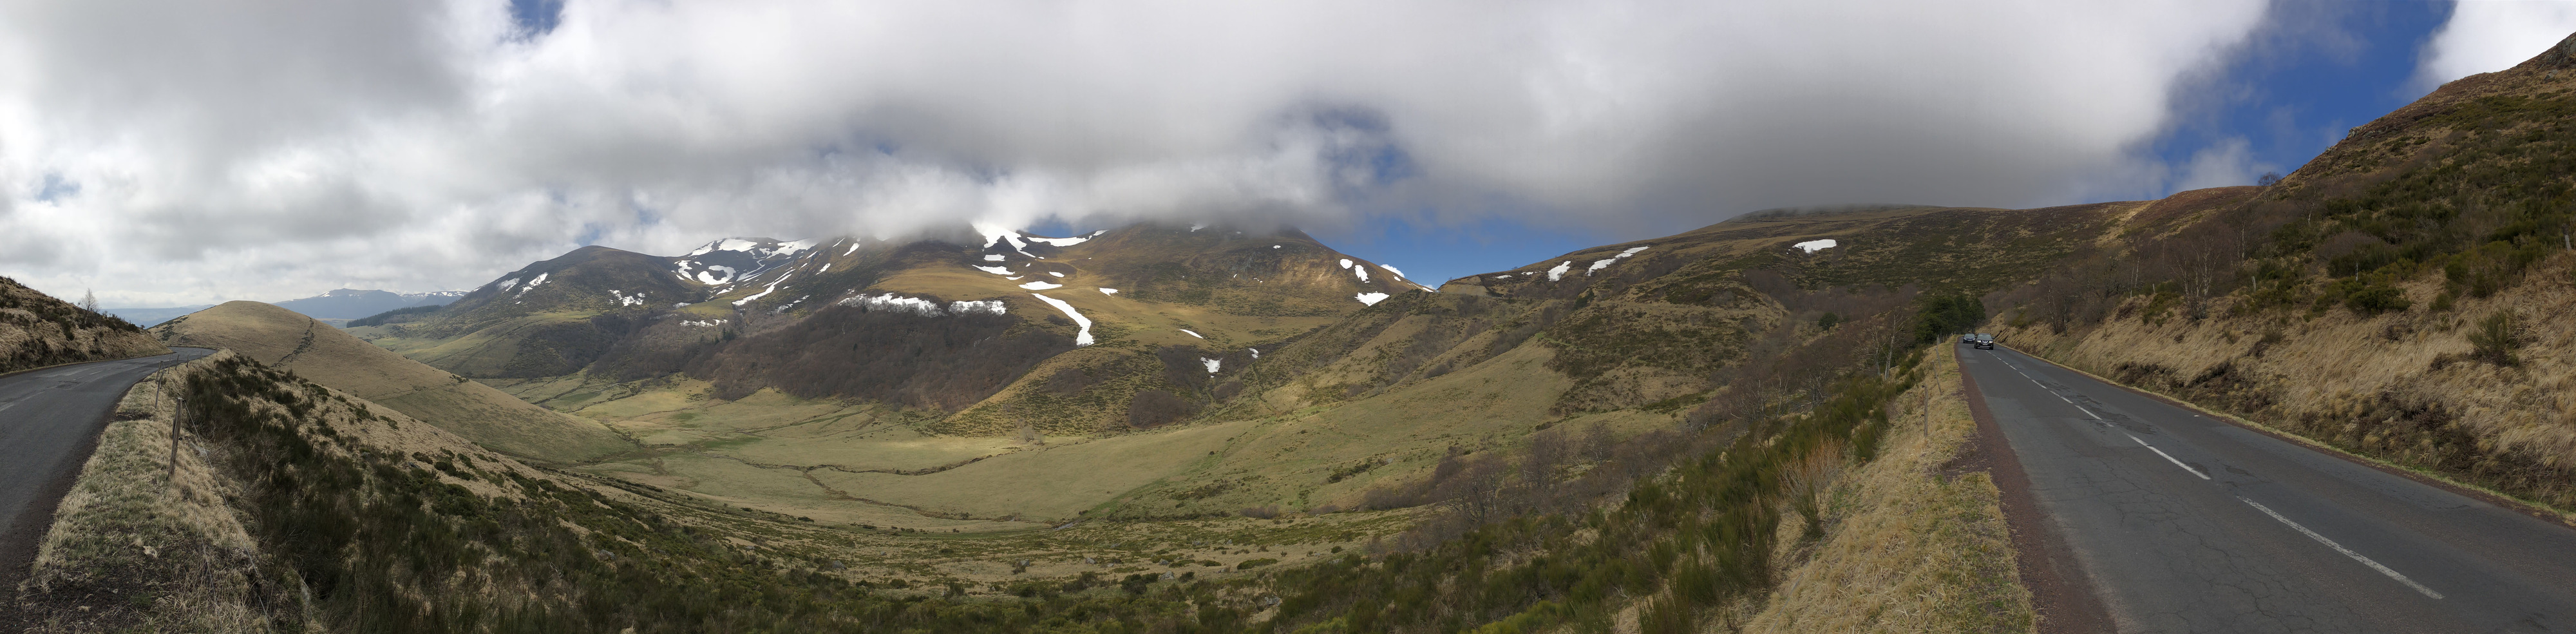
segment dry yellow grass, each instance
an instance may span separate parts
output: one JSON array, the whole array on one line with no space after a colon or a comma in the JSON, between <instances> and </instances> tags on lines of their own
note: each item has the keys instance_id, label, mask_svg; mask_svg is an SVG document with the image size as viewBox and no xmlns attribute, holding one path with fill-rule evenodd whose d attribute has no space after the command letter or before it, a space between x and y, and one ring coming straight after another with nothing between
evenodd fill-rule
<instances>
[{"instance_id":1,"label":"dry yellow grass","mask_svg":"<svg viewBox=\"0 0 2576 634\"><path fill-rule=\"evenodd\" d=\"M157 373L129 390L68 495L61 501L26 581L19 588L29 611L49 617L37 632L174 631L221 633L273 631L264 610L276 609L277 589L255 586L263 556L233 502L243 489L211 464L228 446L182 434L178 452L171 452L172 400L188 378L236 356L226 351ZM393 454L463 455L485 470L543 478L540 472L475 446L438 428L336 392L347 403L319 409L322 420L353 443L345 446L316 445L325 451L350 451L353 445ZM446 479L484 496L515 497L515 493L481 480ZM355 413L374 410L385 420L366 420Z\"/></svg>"},{"instance_id":2,"label":"dry yellow grass","mask_svg":"<svg viewBox=\"0 0 2576 634\"><path fill-rule=\"evenodd\" d=\"M523 457L551 461L580 462L631 449L633 445L600 423L546 410L479 383L468 381L377 347L313 319L268 304L236 300L155 327L152 331L168 343L229 349L248 358L288 370L443 428L488 447Z\"/></svg>"},{"instance_id":3,"label":"dry yellow grass","mask_svg":"<svg viewBox=\"0 0 2576 634\"><path fill-rule=\"evenodd\" d=\"M1937 346L1925 381L1898 401L1904 408L1890 414L1895 423L1880 458L1842 475L1826 512L1827 536L1802 547L1797 540L1804 521L1790 513L1781 525L1784 557L1794 562L1780 577L1779 587L1740 631L1761 633L1928 632L2035 632L2036 620L2028 590L2019 584L2013 550L1995 485L1982 471L1947 478L1938 470L1972 442L1976 425L1961 394L1954 346Z\"/></svg>"},{"instance_id":4,"label":"dry yellow grass","mask_svg":"<svg viewBox=\"0 0 2576 634\"><path fill-rule=\"evenodd\" d=\"M1291 511L1331 506L1351 509L1371 486L1423 478L1452 446L1473 449L1516 447L1541 424L1604 425L1621 435L1672 423L1672 415L1630 410L1592 413L1561 421L1546 409L1570 381L1546 368L1548 350L1533 345L1473 367L1371 397L1255 418L1102 437L1048 435L1035 445L1018 438L926 435L899 413L879 406L796 398L766 390L733 402L702 397L708 385L699 381L616 383L578 378L493 381L511 392L603 423L645 443L641 451L580 470L689 494L726 507L745 507L826 522L976 532L1023 529L1116 511L1120 516L1196 516L1270 505ZM1330 483L1327 476L1362 461L1384 461L1378 468Z\"/></svg>"},{"instance_id":5,"label":"dry yellow grass","mask_svg":"<svg viewBox=\"0 0 2576 634\"><path fill-rule=\"evenodd\" d=\"M180 451L175 480L169 465L173 405L164 394L178 376L230 356L222 353L159 374L129 390L74 486L61 501L29 575L16 591L31 598L30 612L55 614L38 632L92 632L131 617L136 631L268 632L262 616L250 608L252 592L243 573L251 567L256 547L237 514L223 502L238 489L215 474L196 451ZM121 596L114 592L137 586L159 592Z\"/></svg>"},{"instance_id":6,"label":"dry yellow grass","mask_svg":"<svg viewBox=\"0 0 2576 634\"><path fill-rule=\"evenodd\" d=\"M539 313L506 320L460 336L443 340L422 340L399 337L379 338L386 346L413 360L468 376L498 376L506 374L509 362L518 356L520 343L526 341L527 333L570 322L586 321L591 315L576 313Z\"/></svg>"}]
</instances>

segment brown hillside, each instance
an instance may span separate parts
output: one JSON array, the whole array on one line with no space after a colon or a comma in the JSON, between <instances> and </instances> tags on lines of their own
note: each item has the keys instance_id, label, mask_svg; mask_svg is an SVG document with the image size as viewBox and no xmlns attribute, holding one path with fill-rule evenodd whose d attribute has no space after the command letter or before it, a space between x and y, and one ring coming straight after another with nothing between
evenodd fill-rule
<instances>
[{"instance_id":1,"label":"brown hillside","mask_svg":"<svg viewBox=\"0 0 2576 634\"><path fill-rule=\"evenodd\" d=\"M325 385L397 410L494 449L521 456L552 461L577 462L621 451L631 444L598 423L549 411L485 386L401 357L305 316L263 302L234 301L161 324L151 331L163 341L175 344L229 349L250 359L293 371Z\"/></svg>"},{"instance_id":2,"label":"brown hillside","mask_svg":"<svg viewBox=\"0 0 2576 634\"><path fill-rule=\"evenodd\" d=\"M67 363L128 358L169 353L166 348L129 323L115 317L93 313L24 286L11 279L0 276L0 373Z\"/></svg>"}]
</instances>

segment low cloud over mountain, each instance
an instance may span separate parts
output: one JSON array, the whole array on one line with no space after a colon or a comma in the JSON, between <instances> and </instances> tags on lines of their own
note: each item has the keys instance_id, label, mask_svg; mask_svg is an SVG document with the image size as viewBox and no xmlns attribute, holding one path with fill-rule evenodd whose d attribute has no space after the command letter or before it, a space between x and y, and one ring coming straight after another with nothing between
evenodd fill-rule
<instances>
[{"instance_id":1,"label":"low cloud over mountain","mask_svg":"<svg viewBox=\"0 0 2576 634\"><path fill-rule=\"evenodd\" d=\"M893 237L973 222L1020 226L1053 218L1089 229L1127 220L1259 216L1327 231L1395 213L1446 223L1493 215L1540 226L1658 227L1780 205L1888 200L2018 207L2112 195L2156 196L2175 172L2139 148L2168 126L2174 86L2227 56L2264 18L2260 4L1993 4L1971 9L1910 3L1786 3L1774 6L1644 1L1564 3L1052 3L596 2L272 3L249 7L141 1L10 4L0 16L0 258L25 280L58 290L101 285L111 303L140 305L299 295L330 287L463 288L519 263L588 243L673 254L712 235Z\"/></svg>"}]
</instances>

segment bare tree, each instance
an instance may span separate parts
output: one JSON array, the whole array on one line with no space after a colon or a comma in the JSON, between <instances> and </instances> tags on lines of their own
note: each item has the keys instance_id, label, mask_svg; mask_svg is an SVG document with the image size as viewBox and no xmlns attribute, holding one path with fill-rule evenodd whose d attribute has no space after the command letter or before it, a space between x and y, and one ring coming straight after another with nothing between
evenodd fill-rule
<instances>
[{"instance_id":1,"label":"bare tree","mask_svg":"<svg viewBox=\"0 0 2576 634\"><path fill-rule=\"evenodd\" d=\"M85 289L84 295L79 304L80 308L93 313L99 312L100 308L93 291Z\"/></svg>"}]
</instances>

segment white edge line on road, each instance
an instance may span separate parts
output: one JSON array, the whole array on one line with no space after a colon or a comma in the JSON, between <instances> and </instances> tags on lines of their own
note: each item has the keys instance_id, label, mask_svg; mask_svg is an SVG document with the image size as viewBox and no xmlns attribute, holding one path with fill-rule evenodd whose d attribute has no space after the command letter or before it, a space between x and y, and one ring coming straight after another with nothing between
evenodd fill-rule
<instances>
[{"instance_id":1,"label":"white edge line on road","mask_svg":"<svg viewBox=\"0 0 2576 634\"><path fill-rule=\"evenodd\" d=\"M2132 435L2127 435L2134 441L2156 453L2177 466L2205 480L2210 480L2210 476L2188 466L2157 448Z\"/></svg>"},{"instance_id":2,"label":"white edge line on road","mask_svg":"<svg viewBox=\"0 0 2576 634\"><path fill-rule=\"evenodd\" d=\"M2099 420L2101 417L2078 405L2075 405L2069 400L2070 405L2074 405L2079 411L2083 411L2088 417Z\"/></svg>"},{"instance_id":3,"label":"white edge line on road","mask_svg":"<svg viewBox=\"0 0 2576 634\"><path fill-rule=\"evenodd\" d=\"M2442 595L2371 559L2346 548L2331 540L2293 521L2265 506L2246 498L2240 497L2238 499L2314 540L2375 570L2433 599L2444 599Z\"/></svg>"}]
</instances>

